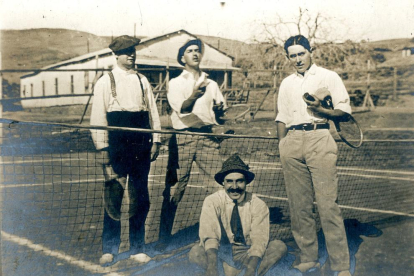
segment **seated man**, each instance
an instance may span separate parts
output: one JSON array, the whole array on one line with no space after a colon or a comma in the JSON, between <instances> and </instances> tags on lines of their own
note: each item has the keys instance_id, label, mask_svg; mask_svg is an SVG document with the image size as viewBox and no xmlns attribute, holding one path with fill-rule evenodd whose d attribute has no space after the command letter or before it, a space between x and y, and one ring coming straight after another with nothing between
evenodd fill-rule
<instances>
[{"instance_id":1,"label":"seated man","mask_svg":"<svg viewBox=\"0 0 414 276\"><path fill-rule=\"evenodd\" d=\"M224 162L221 170L215 176L215 180L225 188L209 196L204 200L200 220L200 228L199 232L200 242L192 248L189 254L189 260L206 269L206 275L218 275L217 263L220 258L223 262L223 267L226 275L238 275L242 269L246 268L245 276L255 275L257 269L258 275L263 275L287 253L287 247L282 241L274 240L269 243L269 210L266 204L254 194L246 191L246 186L254 179L255 174L249 171L249 167L237 155L233 155ZM223 242L223 238L227 238L229 242Z\"/></svg>"}]
</instances>

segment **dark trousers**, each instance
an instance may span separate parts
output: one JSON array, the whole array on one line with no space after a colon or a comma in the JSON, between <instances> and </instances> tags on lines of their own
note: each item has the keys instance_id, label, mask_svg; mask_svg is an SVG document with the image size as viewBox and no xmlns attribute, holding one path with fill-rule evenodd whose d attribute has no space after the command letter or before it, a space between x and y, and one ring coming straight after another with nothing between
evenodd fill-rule
<instances>
[{"instance_id":1,"label":"dark trousers","mask_svg":"<svg viewBox=\"0 0 414 276\"><path fill-rule=\"evenodd\" d=\"M148 170L144 168L141 170L143 175L147 176L142 178L130 177L129 180L129 191L135 190L133 195L130 194L131 201L130 206L130 213L136 213L129 218L129 230L130 250L132 254L138 253L145 243L145 221L149 210L150 204L147 183L149 169L148 165ZM103 254L108 253L117 254L118 252L121 241L120 235L121 235L121 220L115 220L110 217L105 208L104 215L104 221L102 237L102 248ZM134 200L136 204L132 204ZM131 210L132 207L136 210Z\"/></svg>"},{"instance_id":2,"label":"dark trousers","mask_svg":"<svg viewBox=\"0 0 414 276\"><path fill-rule=\"evenodd\" d=\"M135 132L119 131L110 131L108 135L109 139L109 149L110 163L117 179L129 179L128 187L129 201L129 230L130 248L131 252L137 252L145 243L145 222L149 209L150 205L148 189L148 176L150 169L151 134ZM119 249L121 229L121 221L111 217L105 208L103 231L102 236L102 245L103 253L117 254ZM107 113L108 126L114 126L138 128L150 128L148 112L111 112ZM123 196L124 191L122 191L115 196ZM119 211L121 207L119 204Z\"/></svg>"}]
</instances>

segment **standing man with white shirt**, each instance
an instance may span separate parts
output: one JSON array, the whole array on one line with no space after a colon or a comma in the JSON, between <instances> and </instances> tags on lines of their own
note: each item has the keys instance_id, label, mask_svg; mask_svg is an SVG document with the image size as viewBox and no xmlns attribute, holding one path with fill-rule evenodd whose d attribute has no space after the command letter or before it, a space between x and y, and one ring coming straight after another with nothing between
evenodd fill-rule
<instances>
[{"instance_id":1,"label":"standing man with white shirt","mask_svg":"<svg viewBox=\"0 0 414 276\"><path fill-rule=\"evenodd\" d=\"M212 133L212 127L219 124L219 119L223 114L226 104L218 85L215 81L208 79L208 75L204 72L200 70L200 64L202 59L204 47L203 43L198 39L194 39L186 42L178 51L177 61L184 66L183 72L177 77L170 81L167 96L168 101L172 109L171 119L173 128L178 131L187 132ZM165 198L169 203L163 207L164 211L161 218L161 227L160 238L162 239L171 234L171 231L176 209L184 193L190 177L193 161L195 161L202 172L207 178L203 182L207 183L213 179L214 174L222 164L222 159L219 153L220 144L212 137L184 135L177 135L178 153L178 166L176 169L178 182L170 186L167 184ZM170 200L170 193L172 196Z\"/></svg>"},{"instance_id":2,"label":"standing man with white shirt","mask_svg":"<svg viewBox=\"0 0 414 276\"><path fill-rule=\"evenodd\" d=\"M340 209L337 203L338 179L336 166L337 158L337 145L330 133L328 119L344 116L351 113L349 96L341 79L335 72L319 67L312 62L312 52L308 39L300 34L289 38L285 43L284 48L288 58L297 72L284 79L280 86L278 100L278 114L276 119L280 156L284 174L290 209L292 233L300 250L300 261L293 266L302 272L319 270L317 233L313 210L313 204L314 194L330 260L331 269L338 272L338 276L349 276L349 250L343 220ZM317 95L321 90L329 91L334 108L333 110L322 107L320 99L316 96L314 101L309 101L304 98L305 93Z\"/></svg>"},{"instance_id":3,"label":"standing man with white shirt","mask_svg":"<svg viewBox=\"0 0 414 276\"><path fill-rule=\"evenodd\" d=\"M145 243L145 220L150 207L148 188L148 176L150 168L150 162L155 160L158 156L160 141L160 135L147 133L116 131L92 130L92 137L97 150L101 152L102 163L104 167L105 180L104 197L104 221L102 237L102 246L103 254L100 260L102 265L114 262L114 256L119 250L121 230L121 206L123 201L129 202L129 231L130 251L132 255L137 254L143 247ZM116 38L109 46L116 57L117 63L113 70L99 79L94 88L94 97L91 116L91 125L137 128L160 130L161 126L158 112L151 86L146 78L135 70L136 51L135 46L139 45L140 39L124 35ZM125 197L127 188L129 197Z\"/></svg>"}]
</instances>

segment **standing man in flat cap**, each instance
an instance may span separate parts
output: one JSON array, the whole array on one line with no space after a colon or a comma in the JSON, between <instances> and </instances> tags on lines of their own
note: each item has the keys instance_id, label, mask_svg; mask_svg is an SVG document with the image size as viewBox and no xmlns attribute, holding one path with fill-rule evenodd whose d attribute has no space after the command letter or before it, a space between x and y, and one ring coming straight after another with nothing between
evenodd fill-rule
<instances>
[{"instance_id":1,"label":"standing man in flat cap","mask_svg":"<svg viewBox=\"0 0 414 276\"><path fill-rule=\"evenodd\" d=\"M317 203L318 211L330 259L331 269L338 272L338 276L349 276L350 259L343 219L337 202L338 180L336 165L338 148L335 141L329 131L328 119L343 116L351 112L349 96L341 79L335 72L319 67L312 62L312 52L308 39L300 34L289 38L285 43L284 47L288 59L297 72L284 79L280 86L278 100L278 108L279 112L276 119L280 156L283 169L290 209L292 233L301 252L299 262L293 266L302 272L313 270L319 270L320 265L318 261L318 243L313 209L314 195ZM327 94L331 96L334 109L327 109L320 102ZM315 101L306 100L305 93L309 93L315 96Z\"/></svg>"},{"instance_id":2,"label":"standing man in flat cap","mask_svg":"<svg viewBox=\"0 0 414 276\"><path fill-rule=\"evenodd\" d=\"M204 46L201 40L197 39L193 39L186 42L178 51L177 60L184 68L183 72L177 77L170 81L167 96L168 102L172 109L171 119L173 128L179 132L187 132L212 133L213 126L218 125L219 118L223 115L225 106L225 101L217 83L209 78L208 80L208 75L200 69L200 65L204 52ZM178 183L166 183L166 190L164 193L164 200L160 231L160 240L168 239L171 233L173 223L177 207L183 196L190 177L194 160L207 178L203 182L207 183L211 180L216 169L220 167L222 163L222 159L219 154L219 149L220 145L217 140L204 136L178 135L176 136L178 147L178 167L169 169L176 170Z\"/></svg>"},{"instance_id":3,"label":"standing man in flat cap","mask_svg":"<svg viewBox=\"0 0 414 276\"><path fill-rule=\"evenodd\" d=\"M201 213L199 233L200 243L194 246L189 253L189 260L206 269L206 275L218 275L218 260L223 261L223 267L226 275L238 275L242 269L246 269L245 276L259 275L263 275L287 253L287 246L280 240L269 241L270 224L269 219L269 209L264 201L255 195L246 191L246 186L254 180L255 174L250 171L248 166L242 161L238 155L233 155L224 162L222 168L215 176L215 181L224 187L222 189L207 197L204 201Z\"/></svg>"},{"instance_id":4,"label":"standing man in flat cap","mask_svg":"<svg viewBox=\"0 0 414 276\"><path fill-rule=\"evenodd\" d=\"M148 188L148 176L150 168L150 162L156 160L159 152L160 135L156 133L152 134L148 133L98 130L92 130L92 137L97 150L101 152L101 158L104 168L105 179L104 198L104 221L102 237L102 246L103 254L100 260L102 265L114 262L114 255L118 254L121 241L121 205L128 204L130 254L135 255L145 246L145 220L150 207ZM91 116L91 125L137 128L160 130L161 126L159 116L151 87L146 77L138 73L135 69L136 50L135 46L139 45L140 39L124 35L114 39L109 46L116 58L117 62L113 70L99 79L94 88L94 98Z\"/></svg>"}]
</instances>

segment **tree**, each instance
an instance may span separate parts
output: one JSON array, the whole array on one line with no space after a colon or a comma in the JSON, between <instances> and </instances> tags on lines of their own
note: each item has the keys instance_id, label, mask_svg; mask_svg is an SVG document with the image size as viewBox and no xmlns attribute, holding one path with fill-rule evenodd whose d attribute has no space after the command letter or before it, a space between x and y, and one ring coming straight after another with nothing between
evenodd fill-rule
<instances>
[{"instance_id":1,"label":"tree","mask_svg":"<svg viewBox=\"0 0 414 276\"><path fill-rule=\"evenodd\" d=\"M301 34L308 38L313 48L313 58L319 65L334 69L344 69L352 66L353 68L362 67L366 67L367 60L371 60L372 65L375 62L370 53L371 49L364 43L359 43L348 40L344 42L340 42L347 32L345 25L319 12L315 14L311 14L308 10L299 8L299 12L295 18L289 20L283 19L280 15L276 14L275 19L271 22L263 22L260 24L262 31L253 40L264 46L260 57L255 57L260 59L263 67L258 69L271 69L275 67L282 70L288 68L289 64L286 59L283 47L284 42L291 36Z\"/></svg>"}]
</instances>

